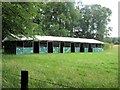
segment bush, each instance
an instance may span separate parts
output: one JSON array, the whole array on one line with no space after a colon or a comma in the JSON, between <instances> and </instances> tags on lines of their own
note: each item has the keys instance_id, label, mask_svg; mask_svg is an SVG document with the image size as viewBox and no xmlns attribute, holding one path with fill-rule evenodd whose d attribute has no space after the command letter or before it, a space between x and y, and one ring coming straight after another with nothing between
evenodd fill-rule
<instances>
[{"instance_id":1,"label":"bush","mask_svg":"<svg viewBox=\"0 0 120 90\"><path fill-rule=\"evenodd\" d=\"M107 50L113 48L113 44L111 43L105 43L104 46L104 50Z\"/></svg>"}]
</instances>

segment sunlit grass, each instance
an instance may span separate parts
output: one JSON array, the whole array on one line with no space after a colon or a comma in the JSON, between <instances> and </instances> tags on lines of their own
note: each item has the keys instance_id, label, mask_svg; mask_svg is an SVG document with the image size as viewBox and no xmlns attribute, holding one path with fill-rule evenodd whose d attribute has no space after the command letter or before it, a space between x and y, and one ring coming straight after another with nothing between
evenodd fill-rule
<instances>
[{"instance_id":1,"label":"sunlit grass","mask_svg":"<svg viewBox=\"0 0 120 90\"><path fill-rule=\"evenodd\" d=\"M118 56L117 47L113 47L115 48L102 52L96 53L68 53L62 54L60 53L56 54L50 53L52 54L39 54L19 55L3 55L3 59L2 63L3 67L3 77L2 84L3 88L20 88L20 78L19 76L11 75L13 74L20 75L22 69L23 70L27 70L29 73L29 88L52 87L52 88L56 87L60 87L59 85L55 85L39 81L37 80L49 81L55 83L57 83L70 86L73 87L77 87L84 88L82 87L89 88L101 88L108 87L110 88L115 87L113 88L118 87ZM36 80L34 80L30 78L38 79Z\"/></svg>"}]
</instances>

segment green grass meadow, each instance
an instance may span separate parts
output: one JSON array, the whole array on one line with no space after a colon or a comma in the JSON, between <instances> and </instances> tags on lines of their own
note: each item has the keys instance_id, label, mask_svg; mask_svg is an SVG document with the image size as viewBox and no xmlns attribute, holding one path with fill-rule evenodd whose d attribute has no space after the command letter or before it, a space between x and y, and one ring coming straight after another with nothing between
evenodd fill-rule
<instances>
[{"instance_id":1,"label":"green grass meadow","mask_svg":"<svg viewBox=\"0 0 120 90\"><path fill-rule=\"evenodd\" d=\"M65 54L60 53L52 54L54 53L48 54L38 54L18 55L11 55L3 54L2 57L2 87L5 88L20 88L20 82L21 76L20 78L21 70L27 70L29 73L29 80L28 87L31 88L63 88L63 86L59 86L62 84L63 85L64 85L77 88L114 88L118 87L118 54L117 47L116 45L113 49L107 50L103 52L91 53L63 53ZM57 84L61 84L59 85L57 85Z\"/></svg>"}]
</instances>

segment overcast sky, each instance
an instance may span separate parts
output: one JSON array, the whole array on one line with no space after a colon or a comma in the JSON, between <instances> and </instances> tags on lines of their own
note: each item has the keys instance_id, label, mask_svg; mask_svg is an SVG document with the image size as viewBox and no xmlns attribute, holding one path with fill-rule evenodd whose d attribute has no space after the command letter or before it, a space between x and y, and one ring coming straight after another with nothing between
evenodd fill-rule
<instances>
[{"instance_id":1,"label":"overcast sky","mask_svg":"<svg viewBox=\"0 0 120 90\"><path fill-rule=\"evenodd\" d=\"M87 5L94 4L100 4L100 5L111 9L112 10L111 21L108 26L113 27L113 31L111 33L111 37L118 37L118 3L120 0L81 0L82 2L82 3L86 5L87 3Z\"/></svg>"}]
</instances>

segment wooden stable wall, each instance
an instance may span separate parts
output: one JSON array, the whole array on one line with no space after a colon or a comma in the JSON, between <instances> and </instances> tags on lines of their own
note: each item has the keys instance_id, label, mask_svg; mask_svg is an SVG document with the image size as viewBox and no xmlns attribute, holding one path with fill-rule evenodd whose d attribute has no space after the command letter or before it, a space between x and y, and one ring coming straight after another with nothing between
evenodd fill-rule
<instances>
[{"instance_id":1,"label":"wooden stable wall","mask_svg":"<svg viewBox=\"0 0 120 90\"><path fill-rule=\"evenodd\" d=\"M80 52L88 52L89 48L89 44L87 43L81 43Z\"/></svg>"},{"instance_id":2,"label":"wooden stable wall","mask_svg":"<svg viewBox=\"0 0 120 90\"><path fill-rule=\"evenodd\" d=\"M28 54L33 53L33 42L31 41L17 41L16 44L16 54Z\"/></svg>"},{"instance_id":3,"label":"wooden stable wall","mask_svg":"<svg viewBox=\"0 0 120 90\"><path fill-rule=\"evenodd\" d=\"M74 43L75 52L80 52L80 50L81 44L79 43Z\"/></svg>"},{"instance_id":4,"label":"wooden stable wall","mask_svg":"<svg viewBox=\"0 0 120 90\"><path fill-rule=\"evenodd\" d=\"M60 42L53 42L53 53L60 53Z\"/></svg>"},{"instance_id":5,"label":"wooden stable wall","mask_svg":"<svg viewBox=\"0 0 120 90\"><path fill-rule=\"evenodd\" d=\"M71 52L71 43L69 42L64 42L63 51L63 53L67 53Z\"/></svg>"},{"instance_id":6,"label":"wooden stable wall","mask_svg":"<svg viewBox=\"0 0 120 90\"><path fill-rule=\"evenodd\" d=\"M48 42L46 41L40 41L39 44L39 53L48 53Z\"/></svg>"},{"instance_id":7,"label":"wooden stable wall","mask_svg":"<svg viewBox=\"0 0 120 90\"><path fill-rule=\"evenodd\" d=\"M55 41L57 42L53 41L55 42L49 41L33 41L35 42L31 41L5 41L4 44L4 50L6 53L17 54L23 54L38 53L63 53L78 52L99 52L103 51L103 45L101 44L93 44L87 43L71 42L63 42Z\"/></svg>"},{"instance_id":8,"label":"wooden stable wall","mask_svg":"<svg viewBox=\"0 0 120 90\"><path fill-rule=\"evenodd\" d=\"M4 44L4 51L5 53L16 54L26 54L33 53L33 46L32 41L5 41Z\"/></svg>"},{"instance_id":9,"label":"wooden stable wall","mask_svg":"<svg viewBox=\"0 0 120 90\"><path fill-rule=\"evenodd\" d=\"M90 45L89 43L89 52L94 52L94 48L96 48L96 44L91 43Z\"/></svg>"}]
</instances>

